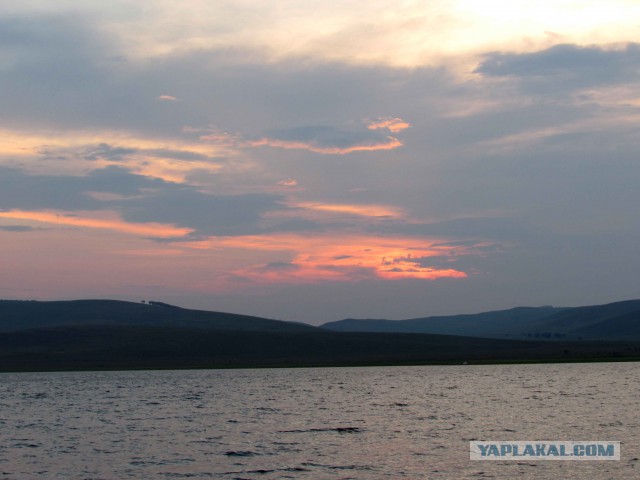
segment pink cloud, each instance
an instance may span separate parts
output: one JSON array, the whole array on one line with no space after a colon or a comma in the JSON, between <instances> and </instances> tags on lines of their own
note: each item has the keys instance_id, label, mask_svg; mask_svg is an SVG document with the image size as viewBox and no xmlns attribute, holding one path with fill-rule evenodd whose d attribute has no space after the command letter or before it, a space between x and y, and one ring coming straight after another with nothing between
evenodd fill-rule
<instances>
[{"instance_id":1,"label":"pink cloud","mask_svg":"<svg viewBox=\"0 0 640 480\"><path fill-rule=\"evenodd\" d=\"M341 204L331 203L309 202L299 202L290 204L290 206L312 211L361 216L364 217L377 217L386 218L390 217L399 218L405 215L400 209L391 206L370 204Z\"/></svg>"},{"instance_id":2,"label":"pink cloud","mask_svg":"<svg viewBox=\"0 0 640 480\"><path fill-rule=\"evenodd\" d=\"M259 147L266 146L275 148L292 149L300 149L323 154L343 155L359 151L371 151L390 150L398 148L403 145L397 138L389 136L379 143L355 145L347 147L321 146L313 142L295 141L290 141L265 137L258 140L246 142L245 145L252 147Z\"/></svg>"},{"instance_id":3,"label":"pink cloud","mask_svg":"<svg viewBox=\"0 0 640 480\"><path fill-rule=\"evenodd\" d=\"M112 215L104 215L100 218L88 216L69 215L64 213L41 211L28 211L12 210L14 211L0 212L0 218L6 218L26 220L59 225L97 229L112 230L122 233L163 238L179 237L184 236L192 232L192 230L159 223L132 223L126 222Z\"/></svg>"},{"instance_id":4,"label":"pink cloud","mask_svg":"<svg viewBox=\"0 0 640 480\"><path fill-rule=\"evenodd\" d=\"M279 185L284 186L297 186L298 182L294 179L289 178L287 179L282 180L276 183Z\"/></svg>"},{"instance_id":5,"label":"pink cloud","mask_svg":"<svg viewBox=\"0 0 640 480\"><path fill-rule=\"evenodd\" d=\"M216 238L208 242L199 242L191 246L198 249L206 248L245 248L254 251L264 250L272 252L279 257L288 256L288 260L251 265L229 271L223 278L232 286L241 281L247 284L269 284L314 283L328 281L351 282L369 279L398 280L407 278L431 281L446 278L464 279L468 276L465 272L451 268L424 267L420 260L431 257L467 255L471 253L467 247L428 243L414 238L397 237L385 238L358 235L318 236L311 237L293 234L277 234L273 235Z\"/></svg>"},{"instance_id":6,"label":"pink cloud","mask_svg":"<svg viewBox=\"0 0 640 480\"><path fill-rule=\"evenodd\" d=\"M387 133L397 133L409 127L408 123L398 118L385 118L356 128L342 129L329 126L304 126L275 131L256 138L248 138L238 133L229 133L212 126L203 129L190 127L184 127L183 132L199 134L200 141L228 147L241 148L253 148L268 147L273 148L306 150L316 153L331 155L344 155L356 152L366 152L392 150L404 145L398 138Z\"/></svg>"},{"instance_id":7,"label":"pink cloud","mask_svg":"<svg viewBox=\"0 0 640 480\"><path fill-rule=\"evenodd\" d=\"M397 133L410 127L412 125L405 121L400 118L392 118L386 117L377 119L368 124L367 128L371 130L386 129L393 133Z\"/></svg>"}]
</instances>

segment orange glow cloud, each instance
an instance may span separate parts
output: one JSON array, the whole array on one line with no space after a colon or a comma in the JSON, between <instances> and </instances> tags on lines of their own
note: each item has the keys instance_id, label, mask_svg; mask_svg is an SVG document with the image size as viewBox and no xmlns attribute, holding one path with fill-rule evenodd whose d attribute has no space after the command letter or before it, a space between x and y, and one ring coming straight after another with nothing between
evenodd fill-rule
<instances>
[{"instance_id":1,"label":"orange glow cloud","mask_svg":"<svg viewBox=\"0 0 640 480\"><path fill-rule=\"evenodd\" d=\"M367 128L371 130L386 129L394 133L397 133L410 127L411 127L411 124L399 118L381 118L374 121L369 124Z\"/></svg>"},{"instance_id":2,"label":"orange glow cloud","mask_svg":"<svg viewBox=\"0 0 640 480\"><path fill-rule=\"evenodd\" d=\"M217 130L214 127L214 130L198 137L201 141L226 147L242 147L244 142L239 135ZM183 131L187 133L198 133L202 131L202 129L191 127L184 127Z\"/></svg>"},{"instance_id":3,"label":"orange glow cloud","mask_svg":"<svg viewBox=\"0 0 640 480\"><path fill-rule=\"evenodd\" d=\"M96 218L73 216L67 213L42 212L38 211L9 211L7 212L0 212L0 218L5 218L25 220L66 226L91 228L111 230L128 234L147 236L165 238L178 237L185 236L193 231L190 229L155 223L146 223L142 224L128 223L122 220L115 218Z\"/></svg>"},{"instance_id":4,"label":"orange glow cloud","mask_svg":"<svg viewBox=\"0 0 640 480\"><path fill-rule=\"evenodd\" d=\"M318 153L324 154L343 155L359 151L380 151L396 149L404 145L396 137L388 136L385 143L359 145L355 145L348 147L322 147L310 143L298 141L289 141L277 139L265 138L254 141L245 142L246 145L252 147L260 147L264 146L287 149L302 149Z\"/></svg>"},{"instance_id":5,"label":"orange glow cloud","mask_svg":"<svg viewBox=\"0 0 640 480\"><path fill-rule=\"evenodd\" d=\"M255 140L244 139L241 135L218 130L214 125L204 129L184 126L183 131L187 133L206 133L198 137L201 141L217 145L221 147L248 148L266 147L288 149L300 149L322 154L343 155L359 151L380 151L396 149L403 146L403 142L392 136L388 136L383 139L379 139L376 143L362 143L344 147L319 145L312 141L288 140L266 137ZM384 128L395 133L409 127L409 124L400 119L382 119L379 126L375 123L368 126L369 131Z\"/></svg>"},{"instance_id":6,"label":"orange glow cloud","mask_svg":"<svg viewBox=\"0 0 640 480\"><path fill-rule=\"evenodd\" d=\"M279 185L284 186L297 186L297 181L294 179L289 178L289 179L282 180L276 183Z\"/></svg>"},{"instance_id":7,"label":"orange glow cloud","mask_svg":"<svg viewBox=\"0 0 640 480\"><path fill-rule=\"evenodd\" d=\"M313 283L321 281L356 281L376 278L388 280L407 279L437 280L443 278L467 278L467 273L453 268L424 267L420 262L429 257L451 257L452 261L458 256L474 253L467 247L438 245L410 238L399 237L385 238L354 235L316 236L312 237L290 234L279 234L267 236L219 237L182 246L199 249L237 249L262 250L272 252L277 261L239 268L230 272L229 279L237 278L259 284L280 283Z\"/></svg>"},{"instance_id":8,"label":"orange glow cloud","mask_svg":"<svg viewBox=\"0 0 640 480\"><path fill-rule=\"evenodd\" d=\"M547 32L561 32L566 43L584 43L626 41L637 36L637 19L640 14L640 7L636 0L558 0L551 2L488 0L452 0L444 2L374 2L359 0L349 2L330 0L301 2L279 1L276 8L269 2L250 0L239 2L205 2L201 0L187 0L179 2L156 1L139 19L124 21L121 16L104 15L104 29L120 38L118 43L128 47L122 54L133 58L162 56L191 51L204 51L215 48L258 51L270 61L288 57L361 64L380 64L407 67L431 65L448 57L507 46L512 50L531 48L547 41Z\"/></svg>"},{"instance_id":9,"label":"orange glow cloud","mask_svg":"<svg viewBox=\"0 0 640 480\"><path fill-rule=\"evenodd\" d=\"M333 213L354 215L368 217L402 217L403 215L400 209L388 206L380 205L332 204L312 202L302 202L289 205L291 206L316 211Z\"/></svg>"},{"instance_id":10,"label":"orange glow cloud","mask_svg":"<svg viewBox=\"0 0 640 480\"><path fill-rule=\"evenodd\" d=\"M159 158L152 155L142 154L128 162L127 165L135 173L156 178L161 179L167 182L182 183L186 181L186 177L194 170L198 170L215 173L223 169L222 165L214 163L202 161L184 161L165 158Z\"/></svg>"},{"instance_id":11,"label":"orange glow cloud","mask_svg":"<svg viewBox=\"0 0 640 480\"><path fill-rule=\"evenodd\" d=\"M159 100L164 101L177 101L178 99L179 98L169 95L160 95L158 98Z\"/></svg>"},{"instance_id":12,"label":"orange glow cloud","mask_svg":"<svg viewBox=\"0 0 640 480\"><path fill-rule=\"evenodd\" d=\"M219 171L223 166L215 160L223 153L220 145L211 145L194 142L175 140L158 140L138 137L122 132L104 131L92 133L80 131L32 133L0 129L0 156L7 157L1 160L4 165L15 165L28 172L51 175L85 175L88 167L96 169L114 165L125 167L135 173L162 179L166 181L183 183L188 174L195 169L214 173ZM107 144L118 148L129 149L133 152L117 160L101 158L89 161L82 157L82 151L101 144ZM210 158L184 160L179 158L181 153L188 154L199 154ZM163 150L177 152L177 159L162 154ZM233 158L233 152L224 151L225 159ZM55 157L60 155L66 156L64 163ZM52 152L52 161L47 158L46 152Z\"/></svg>"}]
</instances>

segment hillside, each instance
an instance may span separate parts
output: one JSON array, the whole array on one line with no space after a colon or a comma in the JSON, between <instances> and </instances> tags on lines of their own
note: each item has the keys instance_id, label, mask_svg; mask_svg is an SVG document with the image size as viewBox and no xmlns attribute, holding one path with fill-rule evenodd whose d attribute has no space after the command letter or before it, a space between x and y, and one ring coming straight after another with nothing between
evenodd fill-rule
<instances>
[{"instance_id":1,"label":"hillside","mask_svg":"<svg viewBox=\"0 0 640 480\"><path fill-rule=\"evenodd\" d=\"M437 316L404 320L364 319L349 319L323 324L321 328L337 331L425 333L434 334L488 337L496 337L500 338L515 335L521 331L526 331L538 322L564 310L560 308L548 307L529 308L524 306L513 309L472 314L445 316Z\"/></svg>"},{"instance_id":2,"label":"hillside","mask_svg":"<svg viewBox=\"0 0 640 480\"><path fill-rule=\"evenodd\" d=\"M640 300L631 300L601 305L578 307L565 310L549 317L537 326L538 331L554 331L564 334L568 338L622 340L629 339L640 339Z\"/></svg>"},{"instance_id":3,"label":"hillside","mask_svg":"<svg viewBox=\"0 0 640 480\"><path fill-rule=\"evenodd\" d=\"M638 360L640 356L640 342L603 343L599 342L553 342L501 340L438 335L379 333L348 333L324 331L271 332L215 330L163 327L62 327L0 333L0 371L50 371L71 370L217 368L430 364L451 364L474 363L607 360Z\"/></svg>"},{"instance_id":4,"label":"hillside","mask_svg":"<svg viewBox=\"0 0 640 480\"><path fill-rule=\"evenodd\" d=\"M640 302L577 309L525 308L474 315L435 317L432 327L457 332L453 335L401 332L358 332L334 331L302 324L227 313L184 309L158 302L138 303L107 300L79 300L54 302L18 301L0 301L0 371L111 369L205 368L291 366L389 365L451 363L611 360L640 358L640 338L627 335L639 325L636 308ZM497 330L514 325L518 328L557 328L561 324L566 325L566 331L581 332L583 341L560 340L548 342L533 338L480 338L483 328ZM429 318L401 322L379 321L373 325L399 325L406 329L423 328ZM349 321L367 329L367 321ZM350 322L338 322L339 326L348 327Z\"/></svg>"},{"instance_id":5,"label":"hillside","mask_svg":"<svg viewBox=\"0 0 640 480\"><path fill-rule=\"evenodd\" d=\"M218 312L185 309L158 302L138 303L110 300L38 301L22 301L0 300L0 332L6 332L33 329L64 327L80 327L99 326L120 327L125 326L191 328L217 330L254 331L312 331L317 329L306 324L272 320L258 317Z\"/></svg>"},{"instance_id":6,"label":"hillside","mask_svg":"<svg viewBox=\"0 0 640 480\"><path fill-rule=\"evenodd\" d=\"M438 316L395 321L378 319L348 319L324 324L320 327L333 331L352 332L393 332L459 335L489 338L533 339L550 340L605 340L609 341L626 340L640 340L640 299L600 305L568 308L542 307L533 308L523 307L505 310L466 315Z\"/></svg>"}]
</instances>

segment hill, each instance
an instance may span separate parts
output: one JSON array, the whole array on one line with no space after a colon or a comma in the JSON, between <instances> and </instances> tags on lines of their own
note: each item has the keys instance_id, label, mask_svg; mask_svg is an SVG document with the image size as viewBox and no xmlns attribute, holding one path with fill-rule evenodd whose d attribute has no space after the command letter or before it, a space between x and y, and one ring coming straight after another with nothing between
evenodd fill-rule
<instances>
[{"instance_id":1,"label":"hill","mask_svg":"<svg viewBox=\"0 0 640 480\"><path fill-rule=\"evenodd\" d=\"M534 339L495 339L458 335L392 332L355 332L333 331L304 324L226 313L185 309L157 302L142 304L109 300L78 300L61 302L0 301L0 371L111 369L146 369L368 365L553 361L640 359L640 341L619 336L638 322L634 304L605 306L575 310L546 307L539 309L518 309L467 316L443 317L433 324L443 329L451 319L460 317L456 332L480 332L484 328L510 325L547 327L563 321L568 330L588 333L594 338L601 334L617 341L565 341L547 342ZM423 323L418 319L405 324L414 327ZM405 322L390 322L401 325Z\"/></svg>"},{"instance_id":2,"label":"hill","mask_svg":"<svg viewBox=\"0 0 640 480\"><path fill-rule=\"evenodd\" d=\"M357 333L321 331L245 331L215 330L163 327L110 327L89 326L85 327L64 327L8 332L0 334L0 371L30 371L214 368L385 365L561 361L640 360L640 342L603 343L599 342L552 342L503 340L423 334Z\"/></svg>"},{"instance_id":3,"label":"hill","mask_svg":"<svg viewBox=\"0 0 640 480\"><path fill-rule=\"evenodd\" d=\"M456 335L498 338L513 336L518 332L528 330L538 322L564 310L560 308L548 307L531 308L525 307L519 307L513 309L472 314L445 316L437 316L404 320L364 319L349 319L323 324L321 328L337 331L425 333L433 334Z\"/></svg>"},{"instance_id":4,"label":"hill","mask_svg":"<svg viewBox=\"0 0 640 480\"><path fill-rule=\"evenodd\" d=\"M487 338L496 338L556 340L607 340L611 341L624 340L640 340L640 299L600 305L568 308L544 307L531 308L525 307L466 315L438 316L395 321L379 319L348 319L324 324L320 327L333 331L352 332L393 332L459 335Z\"/></svg>"},{"instance_id":5,"label":"hill","mask_svg":"<svg viewBox=\"0 0 640 480\"><path fill-rule=\"evenodd\" d=\"M6 332L33 329L64 327L108 326L113 327L133 326L142 327L164 327L221 330L248 331L316 331L316 327L301 323L287 322L258 317L219 312L186 309L159 302L139 303L111 300L38 301L22 301L0 300L0 332Z\"/></svg>"}]
</instances>

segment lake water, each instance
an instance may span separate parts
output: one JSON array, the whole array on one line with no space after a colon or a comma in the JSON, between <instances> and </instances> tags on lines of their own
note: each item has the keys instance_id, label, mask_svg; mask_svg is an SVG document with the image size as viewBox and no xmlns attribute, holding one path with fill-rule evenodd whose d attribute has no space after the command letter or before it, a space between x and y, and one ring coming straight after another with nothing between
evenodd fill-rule
<instances>
[{"instance_id":1,"label":"lake water","mask_svg":"<svg viewBox=\"0 0 640 480\"><path fill-rule=\"evenodd\" d=\"M640 436L638 408L640 395L640 365L636 363L601 363L597 364L450 366L115 372L33 373L0 374L0 479L8 479L280 479L594 479L640 478ZM621 461L545 461L495 462L469 460L469 440L604 440L621 442Z\"/></svg>"}]
</instances>

